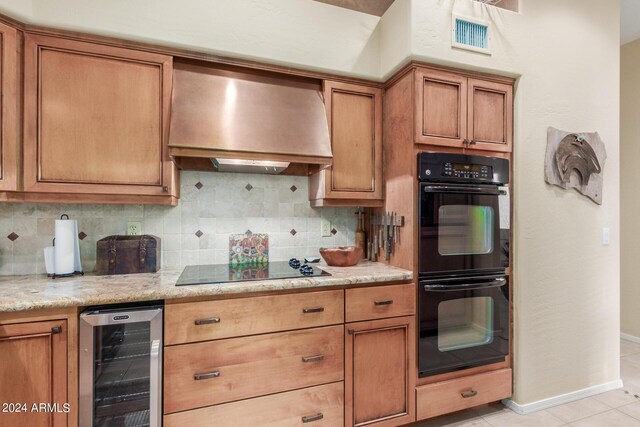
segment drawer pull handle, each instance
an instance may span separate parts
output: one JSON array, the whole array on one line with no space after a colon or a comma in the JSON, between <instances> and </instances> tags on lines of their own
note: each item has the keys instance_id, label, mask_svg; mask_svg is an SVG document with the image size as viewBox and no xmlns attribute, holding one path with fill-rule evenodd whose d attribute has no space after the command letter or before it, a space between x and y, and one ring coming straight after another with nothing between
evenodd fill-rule
<instances>
[{"instance_id":1,"label":"drawer pull handle","mask_svg":"<svg viewBox=\"0 0 640 427\"><path fill-rule=\"evenodd\" d=\"M323 419L323 414L321 413L302 417L302 421L303 423L307 423Z\"/></svg>"},{"instance_id":2,"label":"drawer pull handle","mask_svg":"<svg viewBox=\"0 0 640 427\"><path fill-rule=\"evenodd\" d=\"M204 373L194 374L194 380L204 380L214 378L216 378L220 376L220 371L215 371Z\"/></svg>"},{"instance_id":3,"label":"drawer pull handle","mask_svg":"<svg viewBox=\"0 0 640 427\"><path fill-rule=\"evenodd\" d=\"M318 307L314 308L303 308L303 313L315 313L324 312L324 307Z\"/></svg>"},{"instance_id":4,"label":"drawer pull handle","mask_svg":"<svg viewBox=\"0 0 640 427\"><path fill-rule=\"evenodd\" d=\"M380 306L389 305L393 304L393 300L385 300L381 301L374 301L374 305L376 306Z\"/></svg>"},{"instance_id":5,"label":"drawer pull handle","mask_svg":"<svg viewBox=\"0 0 640 427\"><path fill-rule=\"evenodd\" d=\"M475 396L479 393L475 390L471 390L463 392L462 391L461 396L464 398L470 398Z\"/></svg>"},{"instance_id":6,"label":"drawer pull handle","mask_svg":"<svg viewBox=\"0 0 640 427\"><path fill-rule=\"evenodd\" d=\"M213 318L203 319L198 319L194 321L195 325L200 325L215 324L220 323L220 318L218 317L211 317Z\"/></svg>"},{"instance_id":7,"label":"drawer pull handle","mask_svg":"<svg viewBox=\"0 0 640 427\"><path fill-rule=\"evenodd\" d=\"M324 360L324 355L313 355L315 356L310 356L302 357L302 361L305 363L314 362L318 362Z\"/></svg>"}]
</instances>

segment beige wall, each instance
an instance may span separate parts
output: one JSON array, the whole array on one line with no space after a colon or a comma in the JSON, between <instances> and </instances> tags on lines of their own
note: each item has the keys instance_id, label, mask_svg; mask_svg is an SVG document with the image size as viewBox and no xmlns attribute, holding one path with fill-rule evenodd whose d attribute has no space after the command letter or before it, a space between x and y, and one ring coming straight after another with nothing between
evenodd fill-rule
<instances>
[{"instance_id":1,"label":"beige wall","mask_svg":"<svg viewBox=\"0 0 640 427\"><path fill-rule=\"evenodd\" d=\"M515 98L515 242L515 380L514 401L522 405L619 379L619 373L619 147L619 0L521 0L520 14L466 0L398 0L376 30L379 19L310 1L294 0L195 0L127 1L33 0L34 22L214 51L303 67L378 78L389 75L399 63L410 58L509 75L519 76ZM604 173L603 206L598 206L577 193L544 184L543 166L547 125L570 131L598 131L605 142L608 156ZM492 56L454 49L450 46L451 12L488 20L494 24ZM611 228L611 245L601 246L602 226ZM5 11L13 7L3 4Z\"/></svg>"},{"instance_id":2,"label":"beige wall","mask_svg":"<svg viewBox=\"0 0 640 427\"><path fill-rule=\"evenodd\" d=\"M33 0L2 0L2 4L0 4L0 11L9 13L11 17L25 21L32 19L33 15Z\"/></svg>"},{"instance_id":3,"label":"beige wall","mask_svg":"<svg viewBox=\"0 0 640 427\"><path fill-rule=\"evenodd\" d=\"M640 221L638 221L638 212L640 212L640 194L638 190L638 184L640 180L640 169L638 165L640 161L640 39L621 46L621 104L620 126L621 132L620 141L621 163L620 167L621 191L621 252L621 332L640 338L640 311L638 307L640 300Z\"/></svg>"},{"instance_id":4,"label":"beige wall","mask_svg":"<svg viewBox=\"0 0 640 427\"><path fill-rule=\"evenodd\" d=\"M380 18L309 0L91 0L65 0L61 1L33 0L32 21L44 25L115 36L237 57L267 60L272 63L293 64L311 69L328 70L371 78L378 78L378 39L374 31ZM12 11L20 0L13 0L8 4L3 0L0 10Z\"/></svg>"},{"instance_id":5,"label":"beige wall","mask_svg":"<svg viewBox=\"0 0 640 427\"><path fill-rule=\"evenodd\" d=\"M619 1L604 0L522 0L519 13L486 7L475 2L456 0L412 0L412 57L432 62L519 76L515 97L514 207L515 215L515 377L514 402L526 404L619 379L619 290L620 278L619 255ZM574 191L567 191L545 184L543 165L548 125L570 131L598 131L606 145L607 159L604 174L603 204L599 206ZM451 11L461 15L479 18L491 22L494 30L492 56L450 48ZM608 247L601 244L602 227L611 228L611 243ZM382 73L393 65L381 63Z\"/></svg>"}]
</instances>

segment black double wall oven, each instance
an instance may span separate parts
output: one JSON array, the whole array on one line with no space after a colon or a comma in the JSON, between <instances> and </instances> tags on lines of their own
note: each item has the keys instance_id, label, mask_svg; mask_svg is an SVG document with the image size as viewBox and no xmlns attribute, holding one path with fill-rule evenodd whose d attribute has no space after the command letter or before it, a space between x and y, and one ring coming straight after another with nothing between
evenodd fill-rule
<instances>
[{"instance_id":1,"label":"black double wall oven","mask_svg":"<svg viewBox=\"0 0 640 427\"><path fill-rule=\"evenodd\" d=\"M472 155L422 152L418 154L419 202L419 250L419 377L425 377L503 361L509 352L509 294L508 277L505 273L509 258L510 205L508 188L509 167L507 159Z\"/></svg>"}]
</instances>

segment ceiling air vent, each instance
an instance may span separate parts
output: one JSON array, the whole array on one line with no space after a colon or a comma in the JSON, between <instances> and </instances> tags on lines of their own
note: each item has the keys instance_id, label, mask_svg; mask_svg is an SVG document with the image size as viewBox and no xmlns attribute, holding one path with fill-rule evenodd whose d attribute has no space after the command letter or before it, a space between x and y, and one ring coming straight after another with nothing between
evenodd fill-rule
<instances>
[{"instance_id":1,"label":"ceiling air vent","mask_svg":"<svg viewBox=\"0 0 640 427\"><path fill-rule=\"evenodd\" d=\"M487 54L491 54L489 44L489 34L490 30L489 23L468 18L454 15L452 21L452 46L455 47L470 50Z\"/></svg>"}]
</instances>

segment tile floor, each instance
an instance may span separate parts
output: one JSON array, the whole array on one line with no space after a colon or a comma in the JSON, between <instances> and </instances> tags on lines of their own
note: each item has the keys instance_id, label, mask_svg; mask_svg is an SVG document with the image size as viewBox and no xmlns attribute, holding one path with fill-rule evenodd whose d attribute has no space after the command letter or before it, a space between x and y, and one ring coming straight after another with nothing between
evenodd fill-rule
<instances>
[{"instance_id":1,"label":"tile floor","mask_svg":"<svg viewBox=\"0 0 640 427\"><path fill-rule=\"evenodd\" d=\"M561 426L584 427L640 427L640 345L629 341L621 340L621 376L624 384L623 388L533 413L525 415L519 415L498 403L478 408L447 415L424 422L415 424L414 427L553 427Z\"/></svg>"}]
</instances>

